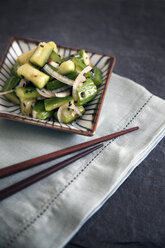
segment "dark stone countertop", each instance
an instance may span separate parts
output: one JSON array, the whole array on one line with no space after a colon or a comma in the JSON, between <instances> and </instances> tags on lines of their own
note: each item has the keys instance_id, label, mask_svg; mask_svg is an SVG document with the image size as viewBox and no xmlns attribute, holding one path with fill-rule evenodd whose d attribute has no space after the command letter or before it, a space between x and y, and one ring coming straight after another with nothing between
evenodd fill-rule
<instances>
[{"instance_id":1,"label":"dark stone countertop","mask_svg":"<svg viewBox=\"0 0 165 248\"><path fill-rule=\"evenodd\" d=\"M6 47L11 36L17 35L42 40L53 40L58 44L91 50L110 54L115 56L117 60L114 72L134 80L144 86L154 94L165 99L165 75L164 71L165 59L165 0L101 0L85 0L81 1L75 0L64 1L48 0L35 1L29 0L26 1L16 0L1 1L0 14L0 58ZM145 247L150 248L161 247L165 247L165 187L164 180L165 174L164 159L165 161L164 139L157 146L110 199L105 204L81 229L65 248L85 247L96 248L118 248L125 247L138 248Z\"/></svg>"}]
</instances>

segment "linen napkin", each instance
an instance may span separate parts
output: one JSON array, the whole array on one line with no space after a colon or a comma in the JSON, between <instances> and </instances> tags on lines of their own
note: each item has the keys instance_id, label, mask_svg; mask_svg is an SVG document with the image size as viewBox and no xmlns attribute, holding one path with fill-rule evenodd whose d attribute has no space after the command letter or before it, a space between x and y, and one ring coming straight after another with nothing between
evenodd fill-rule
<instances>
[{"instance_id":1,"label":"linen napkin","mask_svg":"<svg viewBox=\"0 0 165 248\"><path fill-rule=\"evenodd\" d=\"M131 173L151 151L165 135L165 101L153 95L141 86L130 80L112 73L96 133L92 138L51 130L45 128L24 124L2 119L0 121L0 168L4 167L8 165L76 144L127 128L135 126L139 126L140 130L125 135L105 143L103 148L90 154L55 174L50 176L22 191L1 202L0 203L0 247L34 248L59 248L64 246L81 227L111 196ZM42 169L54 164L56 162L50 162L36 168L18 174L5 179L0 179L0 187L1 189L7 186L39 171Z\"/></svg>"}]
</instances>

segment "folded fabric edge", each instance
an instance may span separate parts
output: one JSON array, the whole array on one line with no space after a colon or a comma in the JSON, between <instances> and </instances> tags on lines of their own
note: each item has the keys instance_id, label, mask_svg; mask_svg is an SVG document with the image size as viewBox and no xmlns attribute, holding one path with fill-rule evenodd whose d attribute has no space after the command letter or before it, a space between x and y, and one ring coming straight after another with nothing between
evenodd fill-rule
<instances>
[{"instance_id":1,"label":"folded fabric edge","mask_svg":"<svg viewBox=\"0 0 165 248\"><path fill-rule=\"evenodd\" d=\"M146 148L141 154L138 154L137 158L133 159L133 161L131 161L127 168L122 174L120 178L119 182L116 183L113 188L107 195L104 199L104 200L99 203L91 212L88 216L85 217L85 218L73 232L71 236L69 236L67 240L62 244L63 245L56 248L61 248L65 246L76 234L87 221L103 206L106 202L117 190L125 181L136 168L149 154L157 145L163 138L165 135L165 126L164 128L160 130L154 139Z\"/></svg>"}]
</instances>

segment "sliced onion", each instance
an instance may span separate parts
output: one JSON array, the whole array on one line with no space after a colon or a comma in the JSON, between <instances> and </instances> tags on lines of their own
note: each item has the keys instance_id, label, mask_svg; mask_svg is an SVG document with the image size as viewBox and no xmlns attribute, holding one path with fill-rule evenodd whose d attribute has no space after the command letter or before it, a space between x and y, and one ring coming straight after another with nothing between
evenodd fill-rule
<instances>
[{"instance_id":1,"label":"sliced onion","mask_svg":"<svg viewBox=\"0 0 165 248\"><path fill-rule=\"evenodd\" d=\"M11 93L15 91L15 89L11 90L2 92L0 92L0 96L3 95L7 95L5 94Z\"/></svg>"},{"instance_id":2,"label":"sliced onion","mask_svg":"<svg viewBox=\"0 0 165 248\"><path fill-rule=\"evenodd\" d=\"M84 81L86 81L86 79L84 75L85 74L91 70L92 70L92 67L88 66L82 70L77 77L74 82L72 92L73 97L76 102L77 100L77 88L81 86Z\"/></svg>"},{"instance_id":3,"label":"sliced onion","mask_svg":"<svg viewBox=\"0 0 165 248\"><path fill-rule=\"evenodd\" d=\"M20 88L24 87L27 83L24 79L21 79L17 87L15 88Z\"/></svg>"},{"instance_id":4,"label":"sliced onion","mask_svg":"<svg viewBox=\"0 0 165 248\"><path fill-rule=\"evenodd\" d=\"M50 60L48 64L54 67L54 68L58 68L59 66L59 64L55 62Z\"/></svg>"},{"instance_id":5,"label":"sliced onion","mask_svg":"<svg viewBox=\"0 0 165 248\"><path fill-rule=\"evenodd\" d=\"M55 93L55 96L58 97L65 97L71 95L71 91L62 91L64 92Z\"/></svg>"},{"instance_id":6,"label":"sliced onion","mask_svg":"<svg viewBox=\"0 0 165 248\"><path fill-rule=\"evenodd\" d=\"M36 119L37 119L37 111L33 110L32 113L32 117Z\"/></svg>"},{"instance_id":7,"label":"sliced onion","mask_svg":"<svg viewBox=\"0 0 165 248\"><path fill-rule=\"evenodd\" d=\"M38 89L36 89L38 93L42 96L46 98L51 98L55 96L55 93L53 91L49 91L45 89L43 89L41 90L37 88Z\"/></svg>"},{"instance_id":8,"label":"sliced onion","mask_svg":"<svg viewBox=\"0 0 165 248\"><path fill-rule=\"evenodd\" d=\"M57 113L57 117L59 122L62 123L62 119L61 118L63 109L68 108L68 104L69 103L65 104L60 107L59 108Z\"/></svg>"},{"instance_id":9,"label":"sliced onion","mask_svg":"<svg viewBox=\"0 0 165 248\"><path fill-rule=\"evenodd\" d=\"M37 91L41 96L46 98L59 97L65 97L70 95L71 94L70 90L66 91L57 92L53 91L51 91L44 89L41 90L37 89Z\"/></svg>"},{"instance_id":10,"label":"sliced onion","mask_svg":"<svg viewBox=\"0 0 165 248\"><path fill-rule=\"evenodd\" d=\"M79 110L77 106L75 106L72 102L71 105L67 103L68 104L63 105L58 109L57 116L59 122L62 123L62 119L61 118L63 109L68 108L73 109L79 116L83 116L82 115Z\"/></svg>"},{"instance_id":11,"label":"sliced onion","mask_svg":"<svg viewBox=\"0 0 165 248\"><path fill-rule=\"evenodd\" d=\"M23 79L22 78L16 88L21 88L25 86L27 82ZM0 95L3 95L14 92L16 90L14 89L11 90L2 92L0 92Z\"/></svg>"},{"instance_id":12,"label":"sliced onion","mask_svg":"<svg viewBox=\"0 0 165 248\"><path fill-rule=\"evenodd\" d=\"M68 85L73 86L74 82L75 81L67 78L68 77L63 76L57 72L53 70L50 66L46 64L43 68L48 74L60 81Z\"/></svg>"},{"instance_id":13,"label":"sliced onion","mask_svg":"<svg viewBox=\"0 0 165 248\"><path fill-rule=\"evenodd\" d=\"M82 115L79 110L79 108L75 105L73 104L69 107L72 109L80 116L82 116Z\"/></svg>"}]
</instances>

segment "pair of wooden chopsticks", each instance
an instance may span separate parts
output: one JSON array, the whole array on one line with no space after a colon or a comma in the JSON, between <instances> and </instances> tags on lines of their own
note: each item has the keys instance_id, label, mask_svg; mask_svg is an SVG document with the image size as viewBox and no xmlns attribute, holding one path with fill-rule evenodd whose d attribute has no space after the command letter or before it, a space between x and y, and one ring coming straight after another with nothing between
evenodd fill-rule
<instances>
[{"instance_id":1,"label":"pair of wooden chopsticks","mask_svg":"<svg viewBox=\"0 0 165 248\"><path fill-rule=\"evenodd\" d=\"M136 130L140 128L138 127L132 127L134 128L127 129L99 138L70 147L54 152L44 155L28 160L0 169L0 178L3 178L13 174L33 167L41 164L64 156L81 150L87 148L90 148L86 150L80 153L50 167L42 171L16 183L0 191L0 200L2 200L23 189L44 178L50 175L63 168L79 159L96 150L102 147L103 146L102 142L106 141Z\"/></svg>"}]
</instances>

